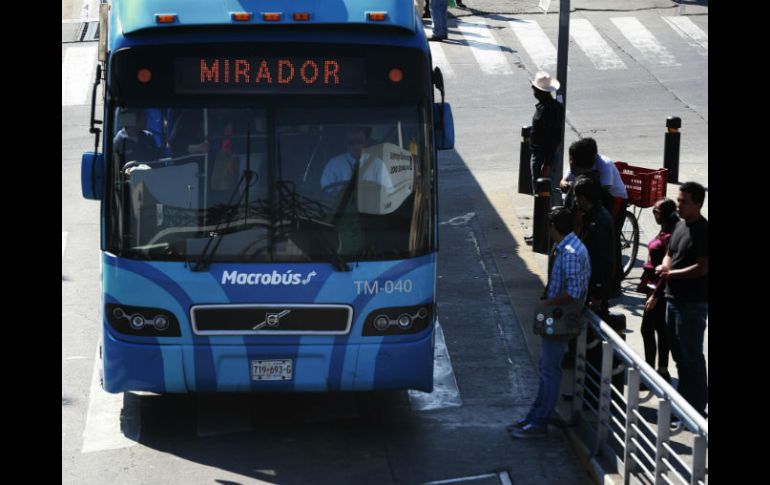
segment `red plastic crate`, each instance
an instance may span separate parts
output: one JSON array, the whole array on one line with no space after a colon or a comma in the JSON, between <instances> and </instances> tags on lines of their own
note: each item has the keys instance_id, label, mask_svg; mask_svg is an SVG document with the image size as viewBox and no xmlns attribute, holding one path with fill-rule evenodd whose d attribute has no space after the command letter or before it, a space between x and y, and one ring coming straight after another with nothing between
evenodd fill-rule
<instances>
[{"instance_id":1,"label":"red plastic crate","mask_svg":"<svg viewBox=\"0 0 770 485\"><path fill-rule=\"evenodd\" d=\"M632 166L624 162L616 161L615 165L619 171L628 193L629 199L629 203L639 207L645 208L653 206L657 201L665 197L667 184L667 168L654 169Z\"/></svg>"}]
</instances>

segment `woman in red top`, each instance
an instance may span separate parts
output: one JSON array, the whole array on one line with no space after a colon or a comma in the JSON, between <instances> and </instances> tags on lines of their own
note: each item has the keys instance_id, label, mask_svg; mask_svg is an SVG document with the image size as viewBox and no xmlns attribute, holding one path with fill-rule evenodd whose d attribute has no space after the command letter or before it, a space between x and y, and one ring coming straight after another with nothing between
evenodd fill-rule
<instances>
[{"instance_id":1,"label":"woman in red top","mask_svg":"<svg viewBox=\"0 0 770 485\"><path fill-rule=\"evenodd\" d=\"M655 369L655 360L657 352L658 361L657 372L670 383L671 379L668 369L670 344L669 346L665 316L666 303L664 297L665 281L655 274L655 267L661 264L668 249L669 240L676 224L679 220L676 210L676 204L673 200L665 198L658 201L653 208L653 212L656 222L661 226L661 230L658 234L648 245L648 259L643 268L644 272L638 290L647 296L641 329L644 345L645 361ZM657 332L657 348L655 335Z\"/></svg>"}]
</instances>

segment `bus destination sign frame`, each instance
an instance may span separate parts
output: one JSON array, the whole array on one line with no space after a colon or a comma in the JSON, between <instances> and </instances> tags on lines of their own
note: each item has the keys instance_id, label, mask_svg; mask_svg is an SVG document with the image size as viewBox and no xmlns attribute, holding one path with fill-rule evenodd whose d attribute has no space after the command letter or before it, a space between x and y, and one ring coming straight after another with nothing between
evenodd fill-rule
<instances>
[{"instance_id":1,"label":"bus destination sign frame","mask_svg":"<svg viewBox=\"0 0 770 485\"><path fill-rule=\"evenodd\" d=\"M364 58L324 56L269 56L265 57L253 56L198 56L175 58L175 90L177 94L268 94L272 93L319 94L356 94L366 92L366 73Z\"/></svg>"}]
</instances>

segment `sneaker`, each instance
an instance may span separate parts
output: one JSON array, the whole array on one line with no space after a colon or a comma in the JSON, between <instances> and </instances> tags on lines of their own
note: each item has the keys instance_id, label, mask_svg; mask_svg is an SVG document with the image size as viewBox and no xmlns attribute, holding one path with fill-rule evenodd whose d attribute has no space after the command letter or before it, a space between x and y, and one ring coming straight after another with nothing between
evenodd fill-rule
<instances>
[{"instance_id":1,"label":"sneaker","mask_svg":"<svg viewBox=\"0 0 770 485\"><path fill-rule=\"evenodd\" d=\"M438 35L433 35L427 40L432 41L439 41L439 42L447 39L449 37L445 35L442 36Z\"/></svg>"},{"instance_id":2,"label":"sneaker","mask_svg":"<svg viewBox=\"0 0 770 485\"><path fill-rule=\"evenodd\" d=\"M468 7L460 1L457 1L456 4L458 8L464 9L468 9Z\"/></svg>"},{"instance_id":3,"label":"sneaker","mask_svg":"<svg viewBox=\"0 0 770 485\"><path fill-rule=\"evenodd\" d=\"M521 419L517 421L514 423L510 424L506 427L507 431L511 432L514 428L518 429L522 429L527 423L526 417L525 419Z\"/></svg>"},{"instance_id":4,"label":"sneaker","mask_svg":"<svg viewBox=\"0 0 770 485\"><path fill-rule=\"evenodd\" d=\"M523 439L528 439L543 438L547 437L547 431L545 427L537 426L533 424L527 423L520 428L513 427L509 432L512 437Z\"/></svg>"},{"instance_id":5,"label":"sneaker","mask_svg":"<svg viewBox=\"0 0 770 485\"><path fill-rule=\"evenodd\" d=\"M422 18L426 19L430 19L431 17L431 16L430 12L426 11L425 11L422 16Z\"/></svg>"}]
</instances>

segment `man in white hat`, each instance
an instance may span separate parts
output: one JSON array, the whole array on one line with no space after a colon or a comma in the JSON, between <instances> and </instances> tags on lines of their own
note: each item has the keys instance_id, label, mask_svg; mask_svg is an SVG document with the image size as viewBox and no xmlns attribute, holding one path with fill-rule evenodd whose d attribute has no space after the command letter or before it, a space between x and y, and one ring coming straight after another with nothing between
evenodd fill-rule
<instances>
[{"instance_id":1,"label":"man in white hat","mask_svg":"<svg viewBox=\"0 0 770 485\"><path fill-rule=\"evenodd\" d=\"M561 141L561 130L564 112L563 106L550 95L558 90L560 83L544 71L538 71L532 83L534 97L538 100L532 122L530 135L531 169L533 194L535 194L536 180L541 177L550 178L552 165L555 161L556 150Z\"/></svg>"}]
</instances>

